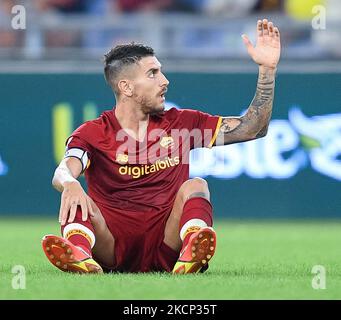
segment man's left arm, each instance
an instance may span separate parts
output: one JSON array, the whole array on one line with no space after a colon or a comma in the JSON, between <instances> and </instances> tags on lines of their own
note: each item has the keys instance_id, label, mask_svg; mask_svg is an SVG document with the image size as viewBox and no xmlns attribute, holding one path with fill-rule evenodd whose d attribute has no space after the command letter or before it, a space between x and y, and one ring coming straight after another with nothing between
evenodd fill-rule
<instances>
[{"instance_id":1,"label":"man's left arm","mask_svg":"<svg viewBox=\"0 0 341 320\"><path fill-rule=\"evenodd\" d=\"M218 123L216 139L213 145L224 145L252 140L263 137L266 135L271 116L274 96L276 68L280 57L280 36L278 28L271 23L265 19L257 21L257 43L254 48L247 36L243 35L243 40L251 57L259 66L259 72L257 85L255 95L245 114L239 117L222 117Z\"/></svg>"}]
</instances>

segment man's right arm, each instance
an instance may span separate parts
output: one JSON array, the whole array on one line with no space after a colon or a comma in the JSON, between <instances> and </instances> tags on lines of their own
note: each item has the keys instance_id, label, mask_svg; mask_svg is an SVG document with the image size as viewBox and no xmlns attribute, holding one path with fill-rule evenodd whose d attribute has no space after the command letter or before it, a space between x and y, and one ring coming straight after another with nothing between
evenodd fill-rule
<instances>
[{"instance_id":1,"label":"man's right arm","mask_svg":"<svg viewBox=\"0 0 341 320\"><path fill-rule=\"evenodd\" d=\"M52 183L55 189L62 193L61 198L61 203L59 215L59 221L63 226L67 221L70 223L74 221L76 214L78 204L81 206L82 214L82 220L86 221L88 217L88 213L93 216L91 206L90 199L85 192L77 179L83 170L81 161L74 157L69 157L63 159L55 171Z\"/></svg>"},{"instance_id":2,"label":"man's right arm","mask_svg":"<svg viewBox=\"0 0 341 320\"><path fill-rule=\"evenodd\" d=\"M82 169L82 164L77 158L71 157L67 158L64 158L59 165L55 171L54 176L52 180L52 184L57 191L62 192L63 192L65 183L78 182L78 180L75 180L80 176Z\"/></svg>"}]
</instances>

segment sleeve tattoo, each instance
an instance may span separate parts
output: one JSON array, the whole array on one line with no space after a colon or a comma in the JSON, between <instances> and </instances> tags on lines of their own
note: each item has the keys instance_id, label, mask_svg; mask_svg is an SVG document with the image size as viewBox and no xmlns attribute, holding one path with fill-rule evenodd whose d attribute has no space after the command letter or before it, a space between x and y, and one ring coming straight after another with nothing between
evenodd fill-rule
<instances>
[{"instance_id":1,"label":"sleeve tattoo","mask_svg":"<svg viewBox=\"0 0 341 320\"><path fill-rule=\"evenodd\" d=\"M224 145L251 140L263 137L266 135L271 116L274 96L275 78L275 71L268 70L264 71L260 71L255 95L246 113L240 117L223 117L215 143L215 145Z\"/></svg>"}]
</instances>

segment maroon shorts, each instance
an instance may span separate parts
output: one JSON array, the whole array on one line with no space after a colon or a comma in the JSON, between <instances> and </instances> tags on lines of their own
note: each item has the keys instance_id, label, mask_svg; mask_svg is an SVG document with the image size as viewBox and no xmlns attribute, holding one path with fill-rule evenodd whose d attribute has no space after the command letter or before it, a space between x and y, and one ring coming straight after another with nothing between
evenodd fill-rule
<instances>
[{"instance_id":1,"label":"maroon shorts","mask_svg":"<svg viewBox=\"0 0 341 320\"><path fill-rule=\"evenodd\" d=\"M108 210L104 208L100 208L107 225L115 240L115 260L113 263L114 267L109 269L103 266L105 271L128 272L143 272L162 271L171 272L179 256L179 252L175 251L164 243L164 232L166 223L170 213L170 210L143 212L129 212L125 210L112 209Z\"/></svg>"}]
</instances>

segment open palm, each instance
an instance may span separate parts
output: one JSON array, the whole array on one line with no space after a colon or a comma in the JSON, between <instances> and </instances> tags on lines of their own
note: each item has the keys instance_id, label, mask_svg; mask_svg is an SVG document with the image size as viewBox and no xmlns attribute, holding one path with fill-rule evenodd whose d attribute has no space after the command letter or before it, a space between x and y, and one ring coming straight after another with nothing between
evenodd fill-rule
<instances>
[{"instance_id":1,"label":"open palm","mask_svg":"<svg viewBox=\"0 0 341 320\"><path fill-rule=\"evenodd\" d=\"M280 41L280 36L279 29L272 24L271 20L269 23L267 19L258 20L257 25L257 40L255 48L246 35L242 35L243 40L249 54L252 59L259 65L266 67L272 68L276 68L279 61L281 48Z\"/></svg>"}]
</instances>

